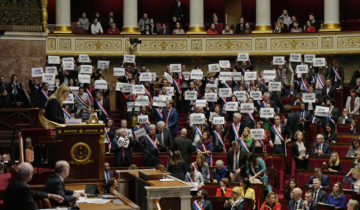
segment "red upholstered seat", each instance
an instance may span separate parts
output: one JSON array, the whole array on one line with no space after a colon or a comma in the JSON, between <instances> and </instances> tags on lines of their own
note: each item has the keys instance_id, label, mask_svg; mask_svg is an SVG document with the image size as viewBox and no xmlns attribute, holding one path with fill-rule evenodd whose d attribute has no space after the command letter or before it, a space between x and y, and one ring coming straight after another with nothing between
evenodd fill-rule
<instances>
[{"instance_id":1,"label":"red upholstered seat","mask_svg":"<svg viewBox=\"0 0 360 210\"><path fill-rule=\"evenodd\" d=\"M357 137L356 135L348 134L338 134L338 143L351 144L353 138Z\"/></svg>"},{"instance_id":2,"label":"red upholstered seat","mask_svg":"<svg viewBox=\"0 0 360 210\"><path fill-rule=\"evenodd\" d=\"M348 133L350 129L350 125L337 125L338 132L341 133Z\"/></svg>"},{"instance_id":3,"label":"red upholstered seat","mask_svg":"<svg viewBox=\"0 0 360 210\"><path fill-rule=\"evenodd\" d=\"M311 169L313 170L315 168L322 168L323 164L323 162L328 162L328 158L317 158L315 159L313 158L308 159L310 160ZM349 171L353 160L344 158L345 159L341 159L342 169L343 169L342 171L346 173L347 172Z\"/></svg>"},{"instance_id":4,"label":"red upholstered seat","mask_svg":"<svg viewBox=\"0 0 360 210\"><path fill-rule=\"evenodd\" d=\"M313 174L312 172L299 172L301 173L297 173L297 178L296 176L298 186L302 187L306 186L306 184L308 180ZM337 182L342 182L344 176L342 175L327 174L330 180L330 189L332 189L333 185ZM345 189L349 189L349 185L347 183L343 183L344 190Z\"/></svg>"},{"instance_id":5,"label":"red upholstered seat","mask_svg":"<svg viewBox=\"0 0 360 210\"><path fill-rule=\"evenodd\" d=\"M339 155L339 157L346 157L347 152L350 146L349 144L341 145L332 144L331 147L331 151L334 151L338 153Z\"/></svg>"},{"instance_id":6,"label":"red upholstered seat","mask_svg":"<svg viewBox=\"0 0 360 210\"><path fill-rule=\"evenodd\" d=\"M219 185L206 185L202 188L206 190L207 190L208 196L215 196L216 194L217 188L221 186Z\"/></svg>"}]
</instances>

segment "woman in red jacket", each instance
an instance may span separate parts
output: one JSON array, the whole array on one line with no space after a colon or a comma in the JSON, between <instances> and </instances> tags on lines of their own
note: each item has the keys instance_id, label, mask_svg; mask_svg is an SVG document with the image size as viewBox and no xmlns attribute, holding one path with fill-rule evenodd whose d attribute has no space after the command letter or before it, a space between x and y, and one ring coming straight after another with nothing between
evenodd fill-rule
<instances>
[{"instance_id":1,"label":"woman in red jacket","mask_svg":"<svg viewBox=\"0 0 360 210\"><path fill-rule=\"evenodd\" d=\"M221 187L217 188L216 195L216 197L225 197L230 198L232 193L232 189L233 188L229 187L230 181L228 178L222 178L220 182L220 186Z\"/></svg>"},{"instance_id":2,"label":"woman in red jacket","mask_svg":"<svg viewBox=\"0 0 360 210\"><path fill-rule=\"evenodd\" d=\"M313 26L312 26L310 21L307 21L306 25L304 27L304 32L309 33L315 33L316 32L316 28Z\"/></svg>"},{"instance_id":3,"label":"woman in red jacket","mask_svg":"<svg viewBox=\"0 0 360 210\"><path fill-rule=\"evenodd\" d=\"M278 197L277 197L276 193L272 192L269 192L265 200L262 204L260 208L260 210L281 210L281 205L278 201Z\"/></svg>"}]
</instances>

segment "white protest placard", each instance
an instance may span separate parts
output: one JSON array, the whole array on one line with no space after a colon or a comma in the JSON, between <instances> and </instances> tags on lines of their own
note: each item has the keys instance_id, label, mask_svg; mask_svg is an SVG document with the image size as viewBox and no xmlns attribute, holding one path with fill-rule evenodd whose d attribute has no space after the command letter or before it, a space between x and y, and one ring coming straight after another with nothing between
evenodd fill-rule
<instances>
[{"instance_id":1,"label":"white protest placard","mask_svg":"<svg viewBox=\"0 0 360 210\"><path fill-rule=\"evenodd\" d=\"M60 57L58 56L48 56L48 63L51 64L60 64Z\"/></svg>"},{"instance_id":2,"label":"white protest placard","mask_svg":"<svg viewBox=\"0 0 360 210\"><path fill-rule=\"evenodd\" d=\"M121 92L126 93L131 93L132 89L133 91L133 86L135 85L126 83L122 85L122 87Z\"/></svg>"},{"instance_id":3,"label":"white protest placard","mask_svg":"<svg viewBox=\"0 0 360 210\"><path fill-rule=\"evenodd\" d=\"M153 76L152 72L142 72L141 71L139 80L142 81L146 81L151 82L152 80L152 74Z\"/></svg>"},{"instance_id":4,"label":"white protest placard","mask_svg":"<svg viewBox=\"0 0 360 210\"><path fill-rule=\"evenodd\" d=\"M208 90L212 89L216 91L217 91L218 87L218 85L214 83L215 84L207 83L206 85L206 89L205 87L206 91L210 91Z\"/></svg>"},{"instance_id":5,"label":"white protest placard","mask_svg":"<svg viewBox=\"0 0 360 210\"><path fill-rule=\"evenodd\" d=\"M70 61L63 61L63 69L68 70L74 70L74 62Z\"/></svg>"},{"instance_id":6,"label":"white protest placard","mask_svg":"<svg viewBox=\"0 0 360 210\"><path fill-rule=\"evenodd\" d=\"M319 106L317 105L315 109L315 116L324 117L328 117L329 113L329 107Z\"/></svg>"},{"instance_id":7,"label":"white protest placard","mask_svg":"<svg viewBox=\"0 0 360 210\"><path fill-rule=\"evenodd\" d=\"M199 69L195 69L191 71L191 75L190 79L198 80L202 80L203 76L203 71Z\"/></svg>"},{"instance_id":8,"label":"white protest placard","mask_svg":"<svg viewBox=\"0 0 360 210\"><path fill-rule=\"evenodd\" d=\"M152 105L158 107L165 107L166 105L166 100L163 99L163 98L156 96L154 96L153 99Z\"/></svg>"},{"instance_id":9,"label":"white protest placard","mask_svg":"<svg viewBox=\"0 0 360 210\"><path fill-rule=\"evenodd\" d=\"M45 82L51 84L55 84L55 76L54 74L44 73L42 75L42 82Z\"/></svg>"},{"instance_id":10,"label":"white protest placard","mask_svg":"<svg viewBox=\"0 0 360 210\"><path fill-rule=\"evenodd\" d=\"M100 69L105 68L109 68L110 61L102 60L98 60L97 64L97 68Z\"/></svg>"},{"instance_id":11,"label":"white protest placard","mask_svg":"<svg viewBox=\"0 0 360 210\"><path fill-rule=\"evenodd\" d=\"M256 80L257 78L257 72L245 72L244 79L246 81Z\"/></svg>"},{"instance_id":12,"label":"white protest placard","mask_svg":"<svg viewBox=\"0 0 360 210\"><path fill-rule=\"evenodd\" d=\"M241 72L232 72L232 77L234 81L242 81L243 77Z\"/></svg>"},{"instance_id":13,"label":"white protest placard","mask_svg":"<svg viewBox=\"0 0 360 210\"><path fill-rule=\"evenodd\" d=\"M217 93L205 93L205 100L208 102L217 102L218 98L217 100Z\"/></svg>"},{"instance_id":14,"label":"white protest placard","mask_svg":"<svg viewBox=\"0 0 360 210\"><path fill-rule=\"evenodd\" d=\"M141 128L134 131L134 133L135 137L140 138L138 137L146 136L146 132L144 128Z\"/></svg>"},{"instance_id":15,"label":"white protest placard","mask_svg":"<svg viewBox=\"0 0 360 210\"><path fill-rule=\"evenodd\" d=\"M190 77L191 73L189 72L182 72L182 76L183 75L185 81L191 80L190 79Z\"/></svg>"},{"instance_id":16,"label":"white protest placard","mask_svg":"<svg viewBox=\"0 0 360 210\"><path fill-rule=\"evenodd\" d=\"M290 53L290 56L289 61L292 62L301 62L301 54L297 53Z\"/></svg>"},{"instance_id":17,"label":"white protest placard","mask_svg":"<svg viewBox=\"0 0 360 210\"><path fill-rule=\"evenodd\" d=\"M119 77L124 76L125 76L125 68L115 67L113 69L113 76L121 76Z\"/></svg>"},{"instance_id":18,"label":"white protest placard","mask_svg":"<svg viewBox=\"0 0 360 210\"><path fill-rule=\"evenodd\" d=\"M190 124L193 125L205 124L205 119L206 121L205 115L201 113L193 113L191 114L190 115Z\"/></svg>"},{"instance_id":19,"label":"white protest placard","mask_svg":"<svg viewBox=\"0 0 360 210\"><path fill-rule=\"evenodd\" d=\"M250 91L250 97L254 100L262 100L262 95L261 91Z\"/></svg>"},{"instance_id":20,"label":"white protest placard","mask_svg":"<svg viewBox=\"0 0 360 210\"><path fill-rule=\"evenodd\" d=\"M92 65L81 65L80 68L80 73L83 74L92 74Z\"/></svg>"},{"instance_id":21,"label":"white protest placard","mask_svg":"<svg viewBox=\"0 0 360 210\"><path fill-rule=\"evenodd\" d=\"M159 95L159 96L162 100L169 101L167 100L172 100L172 97L168 95Z\"/></svg>"},{"instance_id":22,"label":"white protest placard","mask_svg":"<svg viewBox=\"0 0 360 210\"><path fill-rule=\"evenodd\" d=\"M125 148L129 148L128 147L130 143L130 141L129 140L125 140L123 137L119 137L117 143L121 145Z\"/></svg>"},{"instance_id":23,"label":"white protest placard","mask_svg":"<svg viewBox=\"0 0 360 210\"><path fill-rule=\"evenodd\" d=\"M273 65L284 65L285 63L285 57L283 56L273 56Z\"/></svg>"},{"instance_id":24,"label":"white protest placard","mask_svg":"<svg viewBox=\"0 0 360 210\"><path fill-rule=\"evenodd\" d=\"M302 93L302 101L305 103L315 103L316 98L316 94L314 93Z\"/></svg>"},{"instance_id":25,"label":"white protest placard","mask_svg":"<svg viewBox=\"0 0 360 210\"><path fill-rule=\"evenodd\" d=\"M274 70L264 70L263 73L263 77L264 79L269 81L274 80L275 80L276 76L276 71Z\"/></svg>"},{"instance_id":26,"label":"white protest placard","mask_svg":"<svg viewBox=\"0 0 360 210\"><path fill-rule=\"evenodd\" d=\"M230 101L232 102L227 102L225 106L225 110L228 111L238 111L238 102L234 102Z\"/></svg>"},{"instance_id":27,"label":"white protest placard","mask_svg":"<svg viewBox=\"0 0 360 210\"><path fill-rule=\"evenodd\" d=\"M171 75L166 72L164 72L164 76L167 81L172 82L173 82L173 79Z\"/></svg>"},{"instance_id":28,"label":"white protest placard","mask_svg":"<svg viewBox=\"0 0 360 210\"><path fill-rule=\"evenodd\" d=\"M213 122L212 123L216 125L220 124L221 125L225 124L225 120L224 117L213 117Z\"/></svg>"},{"instance_id":29,"label":"white protest placard","mask_svg":"<svg viewBox=\"0 0 360 210\"><path fill-rule=\"evenodd\" d=\"M127 102L127 112L132 112L135 105L135 102Z\"/></svg>"},{"instance_id":30,"label":"white protest placard","mask_svg":"<svg viewBox=\"0 0 360 210\"><path fill-rule=\"evenodd\" d=\"M121 91L124 83L120 82L116 82L116 86L115 90L117 91Z\"/></svg>"},{"instance_id":31,"label":"white protest placard","mask_svg":"<svg viewBox=\"0 0 360 210\"><path fill-rule=\"evenodd\" d=\"M232 72L220 72L219 76L219 80L226 81L231 81L232 79Z\"/></svg>"},{"instance_id":32,"label":"white protest placard","mask_svg":"<svg viewBox=\"0 0 360 210\"><path fill-rule=\"evenodd\" d=\"M252 103L242 103L240 107L241 114L242 113L253 113L254 111L254 104Z\"/></svg>"},{"instance_id":33,"label":"white protest placard","mask_svg":"<svg viewBox=\"0 0 360 210\"><path fill-rule=\"evenodd\" d=\"M248 61L249 59L249 54L247 53L238 53L237 56L237 60L240 61Z\"/></svg>"},{"instance_id":34,"label":"white protest placard","mask_svg":"<svg viewBox=\"0 0 360 210\"><path fill-rule=\"evenodd\" d=\"M32 73L32 77L42 77L43 72L43 68L41 67L36 67L38 68L33 68L31 69Z\"/></svg>"},{"instance_id":35,"label":"white protest placard","mask_svg":"<svg viewBox=\"0 0 360 210\"><path fill-rule=\"evenodd\" d=\"M63 57L62 59L62 63L67 62L74 62L74 57Z\"/></svg>"},{"instance_id":36,"label":"white protest placard","mask_svg":"<svg viewBox=\"0 0 360 210\"><path fill-rule=\"evenodd\" d=\"M253 139L257 140L261 140L265 139L265 134L264 129L260 128L256 128L258 129L250 129L250 132Z\"/></svg>"},{"instance_id":37,"label":"white protest placard","mask_svg":"<svg viewBox=\"0 0 360 210\"><path fill-rule=\"evenodd\" d=\"M219 60L219 67L222 68L231 68L230 61L228 60Z\"/></svg>"},{"instance_id":38,"label":"white protest placard","mask_svg":"<svg viewBox=\"0 0 360 210\"><path fill-rule=\"evenodd\" d=\"M181 73L181 64L170 64L170 73Z\"/></svg>"},{"instance_id":39,"label":"white protest placard","mask_svg":"<svg viewBox=\"0 0 360 210\"><path fill-rule=\"evenodd\" d=\"M133 85L132 89L132 93L135 94L145 94L145 89L144 85Z\"/></svg>"},{"instance_id":40,"label":"white protest placard","mask_svg":"<svg viewBox=\"0 0 360 210\"><path fill-rule=\"evenodd\" d=\"M191 91L187 90L189 91L185 91L185 100L196 100L197 98L197 91Z\"/></svg>"},{"instance_id":41,"label":"white protest placard","mask_svg":"<svg viewBox=\"0 0 360 210\"><path fill-rule=\"evenodd\" d=\"M73 94L70 93L67 98L63 101L63 104L74 104L75 103Z\"/></svg>"},{"instance_id":42,"label":"white protest placard","mask_svg":"<svg viewBox=\"0 0 360 210\"><path fill-rule=\"evenodd\" d=\"M149 118L148 115L138 115L137 117L137 121L139 124L143 124L149 122Z\"/></svg>"},{"instance_id":43,"label":"white protest placard","mask_svg":"<svg viewBox=\"0 0 360 210\"><path fill-rule=\"evenodd\" d=\"M206 107L207 102L205 101L207 100L196 100L195 105L196 103L196 107Z\"/></svg>"},{"instance_id":44,"label":"white protest placard","mask_svg":"<svg viewBox=\"0 0 360 210\"><path fill-rule=\"evenodd\" d=\"M234 91L234 94L238 100L239 101L246 101L247 99L246 91Z\"/></svg>"},{"instance_id":45,"label":"white protest placard","mask_svg":"<svg viewBox=\"0 0 360 210\"><path fill-rule=\"evenodd\" d=\"M174 87L172 86L168 87L166 87L166 95L170 96L174 96Z\"/></svg>"},{"instance_id":46,"label":"white protest placard","mask_svg":"<svg viewBox=\"0 0 360 210\"><path fill-rule=\"evenodd\" d=\"M269 82L269 91L281 91L281 82Z\"/></svg>"},{"instance_id":47,"label":"white protest placard","mask_svg":"<svg viewBox=\"0 0 360 210\"><path fill-rule=\"evenodd\" d=\"M69 87L70 91L75 94L77 94L79 92L79 88L81 87L71 86L73 87Z\"/></svg>"},{"instance_id":48,"label":"white protest placard","mask_svg":"<svg viewBox=\"0 0 360 210\"><path fill-rule=\"evenodd\" d=\"M135 63L135 55L125 54L124 55L123 59L124 63Z\"/></svg>"},{"instance_id":49,"label":"white protest placard","mask_svg":"<svg viewBox=\"0 0 360 210\"><path fill-rule=\"evenodd\" d=\"M156 72L151 72L152 74L152 81L156 81L157 77L157 76Z\"/></svg>"},{"instance_id":50,"label":"white protest placard","mask_svg":"<svg viewBox=\"0 0 360 210\"><path fill-rule=\"evenodd\" d=\"M209 72L220 72L220 68L219 64L208 64L208 68Z\"/></svg>"},{"instance_id":51,"label":"white protest placard","mask_svg":"<svg viewBox=\"0 0 360 210\"><path fill-rule=\"evenodd\" d=\"M133 138L133 133L132 129L125 128L127 129L125 129L126 131L126 137L131 138ZM132 103L134 103L133 101Z\"/></svg>"},{"instance_id":52,"label":"white protest placard","mask_svg":"<svg viewBox=\"0 0 360 210\"><path fill-rule=\"evenodd\" d=\"M84 83L89 84L91 81L91 75L79 74L78 75L78 79L79 83Z\"/></svg>"},{"instance_id":53,"label":"white protest placard","mask_svg":"<svg viewBox=\"0 0 360 210\"><path fill-rule=\"evenodd\" d=\"M88 55L86 54L79 54L79 62L82 63L90 63L90 59Z\"/></svg>"},{"instance_id":54,"label":"white protest placard","mask_svg":"<svg viewBox=\"0 0 360 210\"><path fill-rule=\"evenodd\" d=\"M232 89L230 88L219 88L219 97L231 97L232 95Z\"/></svg>"},{"instance_id":55,"label":"white protest placard","mask_svg":"<svg viewBox=\"0 0 360 210\"><path fill-rule=\"evenodd\" d=\"M296 68L296 73L300 74L307 73L308 73L308 65L304 64L306 65L297 65Z\"/></svg>"},{"instance_id":56,"label":"white protest placard","mask_svg":"<svg viewBox=\"0 0 360 210\"><path fill-rule=\"evenodd\" d=\"M274 118L274 108L260 108L260 118Z\"/></svg>"},{"instance_id":57,"label":"white protest placard","mask_svg":"<svg viewBox=\"0 0 360 210\"><path fill-rule=\"evenodd\" d=\"M315 54L304 54L304 62L307 63L312 63L314 58L315 58Z\"/></svg>"},{"instance_id":58,"label":"white protest placard","mask_svg":"<svg viewBox=\"0 0 360 210\"><path fill-rule=\"evenodd\" d=\"M138 95L135 101L135 106L148 106L149 104L149 100L147 95Z\"/></svg>"},{"instance_id":59,"label":"white protest placard","mask_svg":"<svg viewBox=\"0 0 360 210\"><path fill-rule=\"evenodd\" d=\"M326 66L326 62L325 58L314 58L313 61L313 66L316 67L322 67Z\"/></svg>"},{"instance_id":60,"label":"white protest placard","mask_svg":"<svg viewBox=\"0 0 360 210\"><path fill-rule=\"evenodd\" d=\"M58 74L57 69L57 67L55 66L46 66L45 69L45 73L57 75Z\"/></svg>"},{"instance_id":61,"label":"white protest placard","mask_svg":"<svg viewBox=\"0 0 360 210\"><path fill-rule=\"evenodd\" d=\"M108 84L106 80L95 80L95 89L100 89L107 90L108 86L107 84Z\"/></svg>"}]
</instances>

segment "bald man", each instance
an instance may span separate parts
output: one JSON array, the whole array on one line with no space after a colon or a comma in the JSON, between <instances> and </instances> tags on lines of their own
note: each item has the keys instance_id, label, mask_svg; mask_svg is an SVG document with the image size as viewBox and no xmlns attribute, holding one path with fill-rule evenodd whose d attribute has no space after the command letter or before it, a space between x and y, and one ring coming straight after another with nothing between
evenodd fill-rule
<instances>
[{"instance_id":1,"label":"bald man","mask_svg":"<svg viewBox=\"0 0 360 210\"><path fill-rule=\"evenodd\" d=\"M33 168L30 163L24 162L19 165L18 170L17 176L13 179L7 187L5 191L4 202L4 209L19 210L29 210L38 209L36 201L43 198L50 198L55 200L59 202L63 202L63 197L58 195L45 193L46 192L36 191L30 190L30 189L27 183L32 180L33 174Z\"/></svg>"},{"instance_id":2,"label":"bald man","mask_svg":"<svg viewBox=\"0 0 360 210\"><path fill-rule=\"evenodd\" d=\"M302 209L304 201L302 198L302 190L299 188L294 188L292 192L291 193L292 200L290 200L288 206L288 210L293 210Z\"/></svg>"},{"instance_id":3,"label":"bald man","mask_svg":"<svg viewBox=\"0 0 360 210\"><path fill-rule=\"evenodd\" d=\"M55 165L55 173L46 180L44 191L50 193L52 193L60 195L64 198L63 202L51 202L57 205L61 203L63 204L67 204L72 201L76 201L80 196L85 196L85 193L74 193L73 191L65 189L64 185L64 181L69 175L70 170L70 166L68 162L63 160L59 161L57 161Z\"/></svg>"},{"instance_id":4,"label":"bald man","mask_svg":"<svg viewBox=\"0 0 360 210\"><path fill-rule=\"evenodd\" d=\"M188 167L190 163L189 160L189 155L191 155L193 153L194 149L192 143L192 141L186 137L187 135L187 129L185 128L184 127L181 131L181 136L176 138L175 139L172 145L171 150L174 151L179 150L181 154L184 161L185 161L187 165Z\"/></svg>"}]
</instances>

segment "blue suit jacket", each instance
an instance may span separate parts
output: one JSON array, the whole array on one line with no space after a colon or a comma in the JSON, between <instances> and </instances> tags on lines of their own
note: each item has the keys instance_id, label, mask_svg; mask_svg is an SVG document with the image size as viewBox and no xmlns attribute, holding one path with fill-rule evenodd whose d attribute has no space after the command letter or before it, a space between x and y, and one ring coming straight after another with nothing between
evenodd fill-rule
<instances>
[{"instance_id":1,"label":"blue suit jacket","mask_svg":"<svg viewBox=\"0 0 360 210\"><path fill-rule=\"evenodd\" d=\"M168 127L173 138L174 137L175 137L178 131L178 120L179 116L177 110L174 108L172 108L170 113L169 116L167 124L168 124ZM164 118L165 118L166 118L168 111L165 107L163 110L163 114ZM163 119L165 120L167 119Z\"/></svg>"},{"instance_id":2,"label":"blue suit jacket","mask_svg":"<svg viewBox=\"0 0 360 210\"><path fill-rule=\"evenodd\" d=\"M322 175L320 179L322 188L323 189L329 189L330 187L330 182L329 177L323 174ZM312 185L313 181L313 179L317 178L315 176L311 176L308 181L307 180L306 186Z\"/></svg>"}]
</instances>

